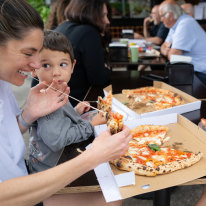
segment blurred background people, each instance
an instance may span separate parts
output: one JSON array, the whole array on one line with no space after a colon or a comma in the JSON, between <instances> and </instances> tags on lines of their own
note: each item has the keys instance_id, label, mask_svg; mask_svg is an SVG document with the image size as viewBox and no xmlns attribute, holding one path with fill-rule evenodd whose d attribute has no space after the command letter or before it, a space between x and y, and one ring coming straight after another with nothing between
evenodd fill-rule
<instances>
[{"instance_id":1,"label":"blurred background people","mask_svg":"<svg viewBox=\"0 0 206 206\"><path fill-rule=\"evenodd\" d=\"M166 38L169 31L169 29L165 27L163 23L161 21L159 14L159 5L155 5L152 9L150 16L151 17L147 17L144 19L143 30L143 35L136 33L134 33L134 38L140 39L145 38L145 40L153 43L157 45L161 45L164 41ZM152 24L154 25L151 25Z\"/></svg>"},{"instance_id":2,"label":"blurred background people","mask_svg":"<svg viewBox=\"0 0 206 206\"><path fill-rule=\"evenodd\" d=\"M51 11L48 17L45 27L47 29L54 29L60 24L64 21L66 20L65 15L64 16L65 9L69 3L71 1L69 0L57 0L57 1L53 3L51 7Z\"/></svg>"},{"instance_id":3,"label":"blurred background people","mask_svg":"<svg viewBox=\"0 0 206 206\"><path fill-rule=\"evenodd\" d=\"M105 51L103 46L102 39L110 23L108 16L108 12L109 4L107 0L71 0L65 11L66 17L68 20L63 23L56 28L56 31L62 33L69 39L73 46L75 59L77 60L69 85L71 89L70 95L80 100L83 100L89 89L93 86L106 86L109 84L110 76L110 71L105 65L105 58L104 53ZM73 106L75 106L77 102L69 99Z\"/></svg>"},{"instance_id":4,"label":"blurred background people","mask_svg":"<svg viewBox=\"0 0 206 206\"><path fill-rule=\"evenodd\" d=\"M160 6L159 12L162 20L165 26L170 29L167 37L165 41L161 47L161 53L166 56L170 59L171 55L183 55L192 57L192 62L190 62L194 65L194 69L196 74L205 85L206 83L206 66L205 68L206 62L206 34L205 32L195 19L188 15L184 14L181 8L178 4L172 2L164 1Z\"/></svg>"},{"instance_id":5,"label":"blurred background people","mask_svg":"<svg viewBox=\"0 0 206 206\"><path fill-rule=\"evenodd\" d=\"M186 14L190 15L190 16L194 17L194 8L192 4L190 3L185 3L181 5L181 7L185 13Z\"/></svg>"}]
</instances>

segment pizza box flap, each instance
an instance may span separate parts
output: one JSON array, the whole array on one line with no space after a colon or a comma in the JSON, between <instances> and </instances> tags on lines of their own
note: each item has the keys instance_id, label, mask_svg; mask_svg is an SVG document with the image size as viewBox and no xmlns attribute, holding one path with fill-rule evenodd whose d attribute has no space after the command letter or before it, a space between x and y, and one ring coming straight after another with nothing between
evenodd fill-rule
<instances>
[{"instance_id":1,"label":"pizza box flap","mask_svg":"<svg viewBox=\"0 0 206 206\"><path fill-rule=\"evenodd\" d=\"M184 117L176 114L171 115L177 115L177 122L172 123L168 124L169 129L167 134L171 137L169 141L164 144L163 147L171 147L183 151L189 151L197 153L199 151L203 153L203 156L200 161L190 167L183 169L167 174L162 175L158 175L154 177L147 177L143 176L135 175L135 180L136 184L133 186L128 186L119 188L123 199L131 197L137 195L158 190L174 186L183 184L201 177L206 176L206 133L200 128ZM125 173L125 171L121 171L116 168L112 165L111 165L114 175L118 174ZM159 124L157 116L155 122L155 118L150 118L146 118L149 124L149 119L151 119L151 124Z\"/></svg>"},{"instance_id":2,"label":"pizza box flap","mask_svg":"<svg viewBox=\"0 0 206 206\"><path fill-rule=\"evenodd\" d=\"M137 118L148 117L166 114L176 113L181 114L199 109L200 109L201 105L201 101L184 92L169 85L163 82L158 81L154 81L153 84L153 86L158 88L167 89L180 95L184 100L184 104L169 108L155 111L151 112L143 113L137 113L126 106L125 103L127 100L127 98L122 94L113 94L113 99L112 103L114 107L119 109L120 110L124 111L129 118L127 119ZM111 85L105 88L104 87L104 92L106 96L109 90L110 91L112 87L111 88Z\"/></svg>"},{"instance_id":3,"label":"pizza box flap","mask_svg":"<svg viewBox=\"0 0 206 206\"><path fill-rule=\"evenodd\" d=\"M108 92L112 91L112 85L107 86L105 89L104 87L104 92L105 96Z\"/></svg>"}]
</instances>

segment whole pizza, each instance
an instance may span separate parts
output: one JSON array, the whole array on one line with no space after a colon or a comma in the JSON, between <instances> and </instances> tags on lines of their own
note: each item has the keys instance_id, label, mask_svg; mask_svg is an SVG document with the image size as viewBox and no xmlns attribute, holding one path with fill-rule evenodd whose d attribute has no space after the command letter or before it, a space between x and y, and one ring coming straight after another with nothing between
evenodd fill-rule
<instances>
[{"instance_id":1,"label":"whole pizza","mask_svg":"<svg viewBox=\"0 0 206 206\"><path fill-rule=\"evenodd\" d=\"M154 87L144 87L140 88L127 90L122 90L122 94L126 95L127 99L125 103L126 106L133 110L137 110L139 114L138 110L143 113L145 112L149 112L168 108L180 105L184 103L182 97L178 94L168 90Z\"/></svg>"}]
</instances>

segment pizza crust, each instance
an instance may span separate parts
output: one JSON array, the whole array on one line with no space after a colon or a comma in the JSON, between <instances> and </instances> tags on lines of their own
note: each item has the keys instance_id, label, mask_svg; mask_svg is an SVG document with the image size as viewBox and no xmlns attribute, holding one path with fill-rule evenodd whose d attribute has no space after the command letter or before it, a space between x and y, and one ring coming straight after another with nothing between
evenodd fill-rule
<instances>
[{"instance_id":1,"label":"pizza crust","mask_svg":"<svg viewBox=\"0 0 206 206\"><path fill-rule=\"evenodd\" d=\"M145 176L156 176L155 170L151 167L142 165L137 163L133 163L130 156L129 155L127 156L121 157L121 158L110 162L118 168L118 169L123 170L129 171L133 171L136 173L134 174Z\"/></svg>"},{"instance_id":2,"label":"pizza crust","mask_svg":"<svg viewBox=\"0 0 206 206\"><path fill-rule=\"evenodd\" d=\"M177 170L183 169L191 166L199 161L203 155L204 154L200 152L196 154L193 153L191 156L191 157L180 160L178 160L161 165L156 168L156 174L164 174L173 172Z\"/></svg>"},{"instance_id":3,"label":"pizza crust","mask_svg":"<svg viewBox=\"0 0 206 206\"><path fill-rule=\"evenodd\" d=\"M121 170L129 171L133 171L136 173L134 174L145 176L153 176L170 173L178 170L186 168L191 166L200 160L203 155L200 151L199 153L195 154L193 153L190 158L179 160L171 162L157 166L155 169L153 167L142 165L137 163L133 163L132 158L128 155L125 156L110 162L116 167Z\"/></svg>"}]
</instances>

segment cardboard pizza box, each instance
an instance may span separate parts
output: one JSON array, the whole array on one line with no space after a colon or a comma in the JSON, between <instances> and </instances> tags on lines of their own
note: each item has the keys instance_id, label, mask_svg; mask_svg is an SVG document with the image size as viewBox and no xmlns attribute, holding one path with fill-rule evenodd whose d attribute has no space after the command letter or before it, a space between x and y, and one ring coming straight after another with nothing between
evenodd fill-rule
<instances>
[{"instance_id":1,"label":"cardboard pizza box","mask_svg":"<svg viewBox=\"0 0 206 206\"><path fill-rule=\"evenodd\" d=\"M128 198L137 195L158 190L174 186L185 184L201 184L205 183L205 179L202 180L198 178L202 177L206 175L206 132L200 128L184 117L178 114L169 114L165 115L147 118L138 119L134 119L129 121L125 121L125 123L128 127L132 129L139 125L151 124L156 125L167 125L169 129L168 130L168 135L171 137L169 141L164 144L163 147L171 147L183 151L189 151L197 153L199 151L203 153L203 156L200 161L190 167L183 169L167 174L162 175L158 175L154 177L150 177L135 175L135 185L132 185L123 187L119 187L119 191L122 199ZM95 131L97 135L106 129L106 125L95 126ZM112 165L110 165L112 169L114 175L123 174L128 172L119 170ZM195 181L197 178L199 181Z\"/></svg>"},{"instance_id":2,"label":"cardboard pizza box","mask_svg":"<svg viewBox=\"0 0 206 206\"><path fill-rule=\"evenodd\" d=\"M143 113L137 113L126 106L124 103L127 100L123 94L113 94L113 99L112 106L115 112L116 111L122 113L126 118L124 119L129 119L147 117L156 116L158 115L176 113L181 114L192 111L200 109L201 105L201 101L184 92L169 85L163 82L158 81L154 81L153 84L154 87L165 89L169 90L178 94L183 98L184 102L184 104L169 108L161 110L151 112ZM107 87L103 90L106 96L109 91L112 91L112 87L111 85Z\"/></svg>"}]
</instances>

